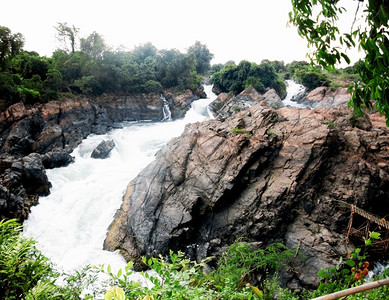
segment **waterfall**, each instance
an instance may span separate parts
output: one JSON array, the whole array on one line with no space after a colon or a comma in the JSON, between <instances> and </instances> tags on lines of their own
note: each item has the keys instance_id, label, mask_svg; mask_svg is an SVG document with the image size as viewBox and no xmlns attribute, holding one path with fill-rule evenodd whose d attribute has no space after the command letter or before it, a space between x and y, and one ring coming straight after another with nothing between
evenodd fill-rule
<instances>
[{"instance_id":1,"label":"waterfall","mask_svg":"<svg viewBox=\"0 0 389 300\"><path fill-rule=\"evenodd\" d=\"M163 109L162 107L163 113L163 117L162 121L170 121L172 120L171 115L171 113L168 101L166 99L161 93L160 96L160 97L163 102Z\"/></svg>"},{"instance_id":2,"label":"waterfall","mask_svg":"<svg viewBox=\"0 0 389 300\"><path fill-rule=\"evenodd\" d=\"M292 80L286 80L287 90L287 95L283 102L285 106L289 106L301 108L305 108L306 106L295 101L298 100L298 97L302 97L305 92L306 88L303 85L299 84Z\"/></svg>"},{"instance_id":3,"label":"waterfall","mask_svg":"<svg viewBox=\"0 0 389 300\"><path fill-rule=\"evenodd\" d=\"M90 135L71 153L75 158L75 162L66 167L47 170L47 175L52 185L50 196L40 198L38 205L31 208L31 212L24 224L24 235L37 241L36 247L55 264L58 268L66 271L80 268L86 265L108 264L117 269L124 267L126 263L119 253L104 251L102 247L108 227L113 219L115 212L119 208L128 183L148 164L154 159L155 153L165 145L172 138L180 135L185 128L185 124L205 120L211 117L207 111L207 106L217 96L209 94L211 97L193 102L184 119L167 122L125 122L122 129L115 129L103 135ZM101 160L97 160L90 157L91 152L103 139L113 140L116 146L112 151L109 158ZM210 86L204 86L206 93L212 90Z\"/></svg>"}]
</instances>

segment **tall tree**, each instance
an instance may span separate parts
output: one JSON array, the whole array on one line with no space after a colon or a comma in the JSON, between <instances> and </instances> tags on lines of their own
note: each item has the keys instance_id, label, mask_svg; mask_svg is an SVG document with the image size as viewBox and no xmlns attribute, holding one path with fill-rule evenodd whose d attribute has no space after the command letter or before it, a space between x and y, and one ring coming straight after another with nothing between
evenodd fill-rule
<instances>
[{"instance_id":1,"label":"tall tree","mask_svg":"<svg viewBox=\"0 0 389 300\"><path fill-rule=\"evenodd\" d=\"M196 40L195 44L188 48L188 54L192 54L195 56L196 64L196 72L199 74L204 74L209 71L211 66L210 63L212 59L214 56L209 50L206 45L201 44L201 42L197 41Z\"/></svg>"},{"instance_id":2,"label":"tall tree","mask_svg":"<svg viewBox=\"0 0 389 300\"><path fill-rule=\"evenodd\" d=\"M85 53L93 59L95 59L102 58L103 54L107 49L104 39L101 35L95 32L91 33L87 38L81 38L80 41L80 50Z\"/></svg>"},{"instance_id":3,"label":"tall tree","mask_svg":"<svg viewBox=\"0 0 389 300\"><path fill-rule=\"evenodd\" d=\"M0 26L0 71L4 71L6 67L6 62L7 58L12 58L22 50L24 43L24 38L22 34L20 33L12 34L10 29L6 27Z\"/></svg>"},{"instance_id":4,"label":"tall tree","mask_svg":"<svg viewBox=\"0 0 389 300\"><path fill-rule=\"evenodd\" d=\"M70 26L65 22L66 23L58 23L58 26L54 28L57 30L57 35L58 40L64 42L66 48L67 42L69 42L71 47L71 52L73 53L75 52L75 48L76 40L79 30L79 28L76 28L74 25Z\"/></svg>"},{"instance_id":5,"label":"tall tree","mask_svg":"<svg viewBox=\"0 0 389 300\"><path fill-rule=\"evenodd\" d=\"M312 60L328 69L333 70L336 64L344 60L350 64L350 60L345 51L339 48L339 43L347 49L358 47L365 53L364 63L359 65L358 71L361 81L354 84L350 89L352 96L349 104L358 114L362 114L364 107L378 109L386 118L387 125L389 126L389 26L389 0L361 0L355 1L355 18L349 32L340 32L338 23L345 10L340 4L340 0L291 0L294 9L290 14L290 20L298 29L299 34L306 39L315 50L312 54ZM359 17L365 22L354 30L355 22Z\"/></svg>"}]
</instances>

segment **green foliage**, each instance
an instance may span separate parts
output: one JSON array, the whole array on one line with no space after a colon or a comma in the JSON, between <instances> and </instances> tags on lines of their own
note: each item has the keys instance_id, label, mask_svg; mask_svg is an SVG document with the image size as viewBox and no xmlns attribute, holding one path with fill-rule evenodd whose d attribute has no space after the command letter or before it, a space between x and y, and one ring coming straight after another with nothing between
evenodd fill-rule
<instances>
[{"instance_id":1,"label":"green foliage","mask_svg":"<svg viewBox=\"0 0 389 300\"><path fill-rule=\"evenodd\" d=\"M363 51L365 55L363 62L359 65L358 72L361 82L357 82L348 89L353 94L349 104L359 115L363 114L363 107L370 109L375 108L386 117L387 125L389 126L389 31L389 7L386 1L367 0L363 1L356 1L355 8L355 19L359 18L365 22L355 30L351 27L350 31L342 33L337 26L345 9L339 5L339 1L326 0L322 1L312 0L292 0L293 10L290 14L290 20L298 29L300 35L307 39L309 45L314 48L311 60L329 70L335 70L335 64L344 61L350 65L350 60L345 51L339 46L339 42L345 49L357 47Z\"/></svg>"},{"instance_id":2,"label":"green foliage","mask_svg":"<svg viewBox=\"0 0 389 300\"><path fill-rule=\"evenodd\" d=\"M274 88L279 95L283 98L286 94L286 86L277 73L274 65L280 68L280 62L272 62L265 60L260 63L262 64L251 63L247 61L241 61L239 65L231 64L227 64L219 71L214 73L211 78L211 82L217 86L222 92L232 92L236 95L243 91L246 87L252 86L260 92L264 92L266 87Z\"/></svg>"},{"instance_id":3,"label":"green foliage","mask_svg":"<svg viewBox=\"0 0 389 300\"><path fill-rule=\"evenodd\" d=\"M231 134L233 135L245 133L245 129L240 128L236 127L235 127L231 129ZM234 109L237 110L237 109L238 108Z\"/></svg>"},{"instance_id":4,"label":"green foliage","mask_svg":"<svg viewBox=\"0 0 389 300\"><path fill-rule=\"evenodd\" d=\"M233 299L235 298L228 298L234 290L243 293L251 293L252 291L247 283L253 280L254 275L259 274L266 275L271 271L277 271L282 267L286 266L289 259L293 254L291 250L279 243L272 244L264 249L253 250L250 244L242 242L236 242L230 246L229 250L223 254L218 263L218 268L211 272L208 277L212 285L219 292L223 299ZM264 282L261 287L265 295L269 293L271 289L269 285ZM236 299L240 299L241 295Z\"/></svg>"},{"instance_id":5,"label":"green foliage","mask_svg":"<svg viewBox=\"0 0 389 300\"><path fill-rule=\"evenodd\" d=\"M87 37L80 39L80 51L76 51L76 47L79 29L74 26L70 26L65 23L58 23L57 29L58 37L68 46L63 50L58 49L54 52L51 58L41 57L36 53L23 51L23 37L19 34L12 35L10 29L0 26L0 94L4 108L16 102L21 101L30 104L37 102L45 102L59 98L61 94L68 93L88 95L100 95L104 93L122 94L141 93L159 93L163 88L196 89L201 85L202 77L198 74L208 72L210 61L213 56L206 47L199 42L189 48L188 53L182 53L175 49L167 49L159 50L150 43L137 46L131 51L113 51L106 45L102 36L94 32ZM71 51L66 50L71 47Z\"/></svg>"},{"instance_id":6,"label":"green foliage","mask_svg":"<svg viewBox=\"0 0 389 300\"><path fill-rule=\"evenodd\" d=\"M329 294L362 284L364 283L363 279L368 275L370 263L366 261L367 257L367 248L372 245L372 240L380 239L380 233L376 232L369 232L369 238L365 239L365 249L357 248L351 251L345 261L341 258L337 266L329 268L328 270L319 269L318 276L322 279L316 291L305 291L303 294L305 298L310 298L317 297ZM385 299L377 296L386 294L389 290L388 286L383 286L377 289L365 292L362 294L357 294L346 297L348 299Z\"/></svg>"},{"instance_id":7,"label":"green foliage","mask_svg":"<svg viewBox=\"0 0 389 300\"><path fill-rule=\"evenodd\" d=\"M206 74L210 69L210 63L212 59L214 56L209 50L205 44L204 46L201 42L197 41L196 40L195 44L188 48L188 54L193 54L195 58L196 63L195 64L196 72L199 74Z\"/></svg>"},{"instance_id":8,"label":"green foliage","mask_svg":"<svg viewBox=\"0 0 389 300\"><path fill-rule=\"evenodd\" d=\"M106 299L112 300L135 299L272 299L309 299L358 285L367 273L369 266L365 255L359 247L351 252L347 260L341 260L336 267L319 271L318 276L323 279L316 291L305 291L300 295L280 287L277 272L281 268L286 267L294 252L278 242L265 248L254 250L250 244L239 241L231 245L218 261L217 266L207 274L204 273L205 268L210 269L209 264L214 258L208 258L200 263L193 262L186 258L184 253L171 251L167 257L142 258L149 271L140 273L148 283L144 284L130 280L133 273L133 263L129 262L125 268L114 272L110 266L86 267L68 274L59 274L53 271L48 261L34 246L35 242L20 235L22 227L14 220L4 221L0 221L0 298L5 300L18 299L34 300L39 299L65 299L69 300ZM348 299L384 299L389 291L388 286L383 286L378 289L355 295L349 296ZM371 239L381 239L379 233L371 232L365 242L366 248L371 244ZM99 274L108 275L108 279L103 282ZM258 283L258 274L264 279ZM59 277L61 284L57 283Z\"/></svg>"},{"instance_id":9,"label":"green foliage","mask_svg":"<svg viewBox=\"0 0 389 300\"><path fill-rule=\"evenodd\" d=\"M10 60L11 59L20 52L24 44L24 38L21 33L12 34L10 29L4 26L0 26L0 71L7 71L7 66Z\"/></svg>"},{"instance_id":10,"label":"green foliage","mask_svg":"<svg viewBox=\"0 0 389 300\"><path fill-rule=\"evenodd\" d=\"M11 220L5 221L3 219L0 223L0 299L21 299L25 297L28 299L44 299L49 293L55 299L59 294L55 287L53 282L55 275L51 268L48 259L41 254L34 246L35 242L20 235L22 228L15 220Z\"/></svg>"},{"instance_id":11,"label":"green foliage","mask_svg":"<svg viewBox=\"0 0 389 300\"><path fill-rule=\"evenodd\" d=\"M329 86L330 81L327 75L318 67L314 67L308 63L304 61L294 61L286 66L287 72L287 76L285 77L291 78L295 80L306 87L310 90L320 86Z\"/></svg>"},{"instance_id":12,"label":"green foliage","mask_svg":"<svg viewBox=\"0 0 389 300\"><path fill-rule=\"evenodd\" d=\"M273 299L274 295L282 299L295 299L292 292L279 288L276 275L273 279L262 282L262 291L250 281L255 273L262 272L275 271L286 264L292 252L281 244L274 244L264 249L254 250L248 243L238 242L230 246L229 250L220 259L217 268L212 270L208 275L203 272L204 268L213 258L209 258L199 263L189 261L182 252L175 253L171 251L167 257L160 256L156 258L143 258L143 262L152 270L141 273L153 286L147 287L128 280L132 273L132 262L124 269L114 273L109 266L102 266L101 271L109 275L111 279L108 283L110 287L105 294L106 299L121 299L124 291L126 299Z\"/></svg>"},{"instance_id":13,"label":"green foliage","mask_svg":"<svg viewBox=\"0 0 389 300\"><path fill-rule=\"evenodd\" d=\"M66 50L68 49L67 44L68 43L70 44L71 52L74 53L75 51L76 39L79 32L79 28L76 28L74 25L70 26L66 22L62 23L56 23L59 25L54 28L57 30L57 38L58 40L63 42Z\"/></svg>"}]
</instances>

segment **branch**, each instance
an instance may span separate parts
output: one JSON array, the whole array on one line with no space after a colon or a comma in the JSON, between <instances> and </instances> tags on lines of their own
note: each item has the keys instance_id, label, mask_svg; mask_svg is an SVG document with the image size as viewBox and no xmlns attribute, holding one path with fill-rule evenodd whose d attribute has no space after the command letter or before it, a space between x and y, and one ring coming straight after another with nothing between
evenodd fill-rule
<instances>
[{"instance_id":1,"label":"branch","mask_svg":"<svg viewBox=\"0 0 389 300\"><path fill-rule=\"evenodd\" d=\"M389 285L389 278L385 279L367 283L359 286L340 291L327 295L319 297L312 299L313 300L330 300L337 299L341 297L348 296L357 293L380 287L380 286Z\"/></svg>"}]
</instances>

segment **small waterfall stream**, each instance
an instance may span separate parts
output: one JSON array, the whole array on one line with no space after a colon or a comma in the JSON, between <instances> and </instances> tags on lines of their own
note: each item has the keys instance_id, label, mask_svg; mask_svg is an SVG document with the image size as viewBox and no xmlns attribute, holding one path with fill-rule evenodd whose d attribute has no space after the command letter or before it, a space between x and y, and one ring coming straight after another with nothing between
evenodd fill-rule
<instances>
[{"instance_id":1,"label":"small waterfall stream","mask_svg":"<svg viewBox=\"0 0 389 300\"><path fill-rule=\"evenodd\" d=\"M297 103L295 100L296 97L300 97L305 91L305 87L303 85L299 84L292 80L286 80L287 90L287 95L283 101L284 105L287 106L302 108L305 108L306 106L302 104Z\"/></svg>"},{"instance_id":2,"label":"small waterfall stream","mask_svg":"<svg viewBox=\"0 0 389 300\"><path fill-rule=\"evenodd\" d=\"M172 120L171 116L171 112L170 109L169 104L166 98L161 94L160 97L163 102L163 109L162 107L163 113L163 117L162 121L170 121Z\"/></svg>"}]
</instances>

